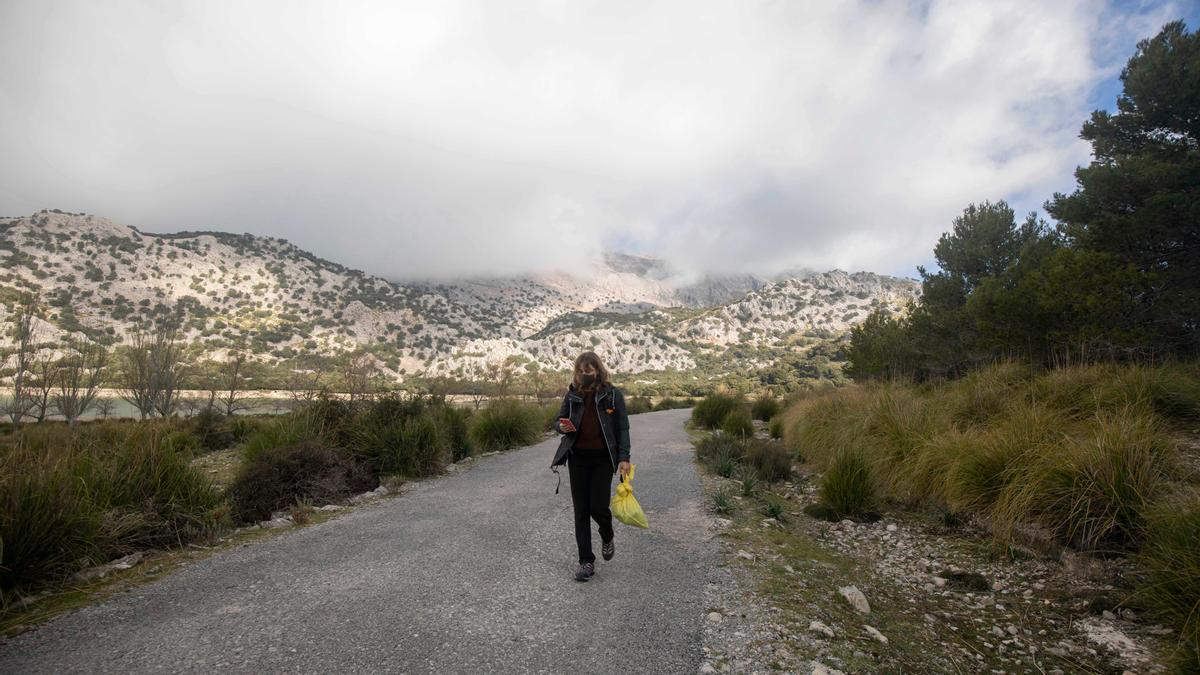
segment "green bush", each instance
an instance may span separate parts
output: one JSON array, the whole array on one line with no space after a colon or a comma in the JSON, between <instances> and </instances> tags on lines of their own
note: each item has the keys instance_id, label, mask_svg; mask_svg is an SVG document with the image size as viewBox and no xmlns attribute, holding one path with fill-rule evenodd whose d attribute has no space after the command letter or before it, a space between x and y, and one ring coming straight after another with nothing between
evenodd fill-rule
<instances>
[{"instance_id":1,"label":"green bush","mask_svg":"<svg viewBox=\"0 0 1200 675\"><path fill-rule=\"evenodd\" d=\"M701 463L711 471L725 477L729 477L745 457L745 445L740 441L724 434L712 434L703 436L697 443L697 456Z\"/></svg>"},{"instance_id":2,"label":"green bush","mask_svg":"<svg viewBox=\"0 0 1200 675\"><path fill-rule=\"evenodd\" d=\"M766 517L775 519L782 522L785 518L786 507L786 503L782 498L775 494L767 491L763 496L762 505L762 512Z\"/></svg>"},{"instance_id":3,"label":"green bush","mask_svg":"<svg viewBox=\"0 0 1200 675\"><path fill-rule=\"evenodd\" d=\"M720 427L730 412L739 406L741 402L735 397L719 393L713 393L701 400L693 409L691 418L693 423L698 427L713 429Z\"/></svg>"},{"instance_id":4,"label":"green bush","mask_svg":"<svg viewBox=\"0 0 1200 675\"><path fill-rule=\"evenodd\" d=\"M848 451L840 454L823 476L820 488L820 495L823 502L836 510L841 517L861 518L872 513L877 505L876 492L869 465L865 458L858 452Z\"/></svg>"},{"instance_id":5,"label":"green bush","mask_svg":"<svg viewBox=\"0 0 1200 675\"><path fill-rule=\"evenodd\" d=\"M746 459L762 480L769 482L776 482L788 479L791 473L792 455L785 445L779 442L756 440L749 443L746 454Z\"/></svg>"},{"instance_id":6,"label":"green bush","mask_svg":"<svg viewBox=\"0 0 1200 675\"><path fill-rule=\"evenodd\" d=\"M1163 492L1172 469L1174 447L1151 417L1132 409L1103 414L1090 425L1088 436L1068 437L1057 451L1043 453L1026 464L997 508L997 520L1008 522L1036 520L1050 527L1060 539L1077 549L1107 553L1127 551L1136 548L1145 524L1145 515L1152 502Z\"/></svg>"},{"instance_id":7,"label":"green bush","mask_svg":"<svg viewBox=\"0 0 1200 675\"><path fill-rule=\"evenodd\" d=\"M474 446L469 433L470 411L447 404L441 407L439 424L445 435L450 449L452 461L458 461L474 454Z\"/></svg>"},{"instance_id":8,"label":"green bush","mask_svg":"<svg viewBox=\"0 0 1200 675\"><path fill-rule=\"evenodd\" d=\"M510 400L500 399L493 402L474 415L469 431L470 436L475 445L484 451L500 451L533 444L540 439L544 421L542 413L538 408Z\"/></svg>"},{"instance_id":9,"label":"green bush","mask_svg":"<svg viewBox=\"0 0 1200 675\"><path fill-rule=\"evenodd\" d=\"M753 401L751 415L755 419L767 422L780 412L782 406L780 402L768 393L765 392Z\"/></svg>"},{"instance_id":10,"label":"green bush","mask_svg":"<svg viewBox=\"0 0 1200 675\"><path fill-rule=\"evenodd\" d=\"M627 414L631 415L645 413L654 410L654 406L648 397L635 397L627 400L626 408Z\"/></svg>"},{"instance_id":11,"label":"green bush","mask_svg":"<svg viewBox=\"0 0 1200 675\"><path fill-rule=\"evenodd\" d=\"M768 432L771 439L782 439L784 436L784 419L777 417L773 417L768 425Z\"/></svg>"},{"instance_id":12,"label":"green bush","mask_svg":"<svg viewBox=\"0 0 1200 675\"><path fill-rule=\"evenodd\" d=\"M32 585L44 580L64 577L78 569L82 561L95 562L106 559L101 545L103 512L92 501L85 486L75 478L71 458L46 456L17 449L0 458L0 589L5 590Z\"/></svg>"},{"instance_id":13,"label":"green bush","mask_svg":"<svg viewBox=\"0 0 1200 675\"><path fill-rule=\"evenodd\" d=\"M191 433L195 435L198 440L200 448L206 451L220 450L229 447L234 441L234 435L230 425L226 423L225 416L213 408L207 406L191 419Z\"/></svg>"},{"instance_id":14,"label":"green bush","mask_svg":"<svg viewBox=\"0 0 1200 675\"><path fill-rule=\"evenodd\" d=\"M735 438L742 439L749 439L754 437L754 427L749 412L744 408L740 406L730 411L722 422L721 429L723 433Z\"/></svg>"},{"instance_id":15,"label":"green bush","mask_svg":"<svg viewBox=\"0 0 1200 675\"><path fill-rule=\"evenodd\" d=\"M230 423L230 432L232 436L232 443L239 444L243 443L260 428L264 425L263 421L255 417L243 416L235 416Z\"/></svg>"},{"instance_id":16,"label":"green bush","mask_svg":"<svg viewBox=\"0 0 1200 675\"><path fill-rule=\"evenodd\" d=\"M311 441L305 441L295 445L266 449L244 464L229 489L229 495L237 518L245 522L253 522L269 518L273 512L291 506L299 500L306 500L313 504L323 504L338 501L348 496L374 488L378 482L371 474L369 469L352 458L343 456L336 451Z\"/></svg>"},{"instance_id":17,"label":"green bush","mask_svg":"<svg viewBox=\"0 0 1200 675\"><path fill-rule=\"evenodd\" d=\"M1179 644L1172 658L1179 672L1200 672L1200 544L1200 495L1192 493L1188 497L1166 501L1152 511L1148 519L1148 528L1144 547L1138 558L1147 573L1136 594L1139 601L1150 608L1159 618L1176 626L1181 634Z\"/></svg>"},{"instance_id":18,"label":"green bush","mask_svg":"<svg viewBox=\"0 0 1200 675\"><path fill-rule=\"evenodd\" d=\"M733 500L729 490L725 487L720 487L713 495L713 508L716 513L724 515L730 513L733 508Z\"/></svg>"},{"instance_id":19,"label":"green bush","mask_svg":"<svg viewBox=\"0 0 1200 675\"><path fill-rule=\"evenodd\" d=\"M191 467L191 449L181 447L180 437L196 441L189 433L172 429L172 422L111 421L86 424L72 430L64 425L41 425L24 430L14 446L0 455L0 587L8 589L61 578L85 565L99 564L137 549L169 546L209 538L227 523L228 508L206 477Z\"/></svg>"},{"instance_id":20,"label":"green bush","mask_svg":"<svg viewBox=\"0 0 1200 675\"><path fill-rule=\"evenodd\" d=\"M752 467L740 466L734 475L740 483L743 496L748 497L753 496L757 482L757 474Z\"/></svg>"},{"instance_id":21,"label":"green bush","mask_svg":"<svg viewBox=\"0 0 1200 675\"><path fill-rule=\"evenodd\" d=\"M422 476L437 472L452 456L451 444L454 440L454 428L445 426L452 413L445 413L446 404L420 397L404 398L397 396L384 396L362 406L346 433L340 434L346 437L345 447L354 457L368 466L375 475L398 474L409 476Z\"/></svg>"},{"instance_id":22,"label":"green bush","mask_svg":"<svg viewBox=\"0 0 1200 675\"><path fill-rule=\"evenodd\" d=\"M258 426L245 441L242 451L245 461L252 461L265 450L295 445L305 440L316 440L320 438L319 423L303 409L268 421Z\"/></svg>"},{"instance_id":23,"label":"green bush","mask_svg":"<svg viewBox=\"0 0 1200 675\"><path fill-rule=\"evenodd\" d=\"M673 409L692 407L692 401L668 397L662 399L656 404L654 406L654 411Z\"/></svg>"}]
</instances>

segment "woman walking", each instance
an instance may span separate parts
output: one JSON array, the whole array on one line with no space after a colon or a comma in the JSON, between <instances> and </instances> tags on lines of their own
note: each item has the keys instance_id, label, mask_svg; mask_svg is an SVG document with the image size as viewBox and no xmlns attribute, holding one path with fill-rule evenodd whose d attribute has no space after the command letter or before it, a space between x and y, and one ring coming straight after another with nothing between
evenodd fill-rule
<instances>
[{"instance_id":1,"label":"woman walking","mask_svg":"<svg viewBox=\"0 0 1200 675\"><path fill-rule=\"evenodd\" d=\"M623 478L628 474L630 465L630 443L628 419L623 393L611 384L609 372L597 354L588 350L575 359L573 379L561 405L556 426L558 432L564 434L550 468L557 474L560 464L567 463L573 504L575 533L578 552L578 566L574 574L577 581L587 581L595 572L595 557L592 550L591 519L596 520L602 541L601 554L606 561L612 559L615 553L614 533L610 508L612 478L615 470Z\"/></svg>"}]
</instances>

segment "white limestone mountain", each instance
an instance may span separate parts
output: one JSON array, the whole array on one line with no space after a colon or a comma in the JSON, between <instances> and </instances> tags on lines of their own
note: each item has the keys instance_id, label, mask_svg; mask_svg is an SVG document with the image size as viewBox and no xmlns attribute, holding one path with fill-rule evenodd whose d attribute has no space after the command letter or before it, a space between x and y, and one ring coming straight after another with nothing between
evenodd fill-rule
<instances>
[{"instance_id":1,"label":"white limestone mountain","mask_svg":"<svg viewBox=\"0 0 1200 675\"><path fill-rule=\"evenodd\" d=\"M28 217L0 218L0 321L7 318L21 292L37 291L46 310L45 339L57 339L75 331L116 342L159 319L179 320L188 340L219 356L234 348L247 348L261 361L286 362L306 356L366 350L376 355L385 372L399 379L412 375L471 377L506 360L523 368L563 369L582 348L596 349L621 373L692 369L700 362L721 363L720 356L734 346L792 353L844 332L878 306L899 312L920 290L915 282L871 273L803 272L765 277L750 275L711 276L687 284L664 260L607 252L582 274L559 273L459 280L452 283L394 282L322 259L282 239L216 232L147 233L97 216L45 210Z\"/></svg>"}]
</instances>

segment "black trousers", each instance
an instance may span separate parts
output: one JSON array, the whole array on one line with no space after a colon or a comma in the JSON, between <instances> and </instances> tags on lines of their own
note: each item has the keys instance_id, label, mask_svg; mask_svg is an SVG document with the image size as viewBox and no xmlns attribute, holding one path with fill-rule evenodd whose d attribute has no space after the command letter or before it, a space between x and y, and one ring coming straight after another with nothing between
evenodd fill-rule
<instances>
[{"instance_id":1,"label":"black trousers","mask_svg":"<svg viewBox=\"0 0 1200 675\"><path fill-rule=\"evenodd\" d=\"M573 448L568 457L568 464L574 513L574 523L580 563L594 562L595 558L592 549L591 525L590 520L595 519L603 542L611 541L614 535L611 512L609 507L613 469L606 449L583 449Z\"/></svg>"}]
</instances>

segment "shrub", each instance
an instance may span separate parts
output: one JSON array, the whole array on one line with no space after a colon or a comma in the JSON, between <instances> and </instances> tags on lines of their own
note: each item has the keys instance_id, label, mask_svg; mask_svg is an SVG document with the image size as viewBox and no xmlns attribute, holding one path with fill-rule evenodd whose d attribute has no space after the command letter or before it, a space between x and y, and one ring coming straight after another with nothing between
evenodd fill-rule
<instances>
[{"instance_id":1,"label":"shrub","mask_svg":"<svg viewBox=\"0 0 1200 675\"><path fill-rule=\"evenodd\" d=\"M234 435L231 428L227 425L224 415L213 408L205 407L191 421L192 432L198 440L200 448L207 451L221 450L230 446L234 440Z\"/></svg>"},{"instance_id":2,"label":"shrub","mask_svg":"<svg viewBox=\"0 0 1200 675\"><path fill-rule=\"evenodd\" d=\"M737 467L745 455L745 448L744 444L727 435L706 435L697 444L697 458L711 471L725 477L729 477Z\"/></svg>"},{"instance_id":3,"label":"shrub","mask_svg":"<svg viewBox=\"0 0 1200 675\"><path fill-rule=\"evenodd\" d=\"M768 492L763 495L762 509L762 513L769 518L773 518L779 521L783 521L786 508L786 502L780 497L773 493Z\"/></svg>"},{"instance_id":4,"label":"shrub","mask_svg":"<svg viewBox=\"0 0 1200 675\"><path fill-rule=\"evenodd\" d=\"M506 450L532 444L540 438L543 422L541 413L537 408L515 401L502 399L494 401L475 415L469 430L472 441L484 451L493 451Z\"/></svg>"},{"instance_id":5,"label":"shrub","mask_svg":"<svg viewBox=\"0 0 1200 675\"><path fill-rule=\"evenodd\" d=\"M762 480L769 482L777 482L790 478L792 455L783 443L759 440L750 442L746 454L746 458Z\"/></svg>"},{"instance_id":6,"label":"shrub","mask_svg":"<svg viewBox=\"0 0 1200 675\"><path fill-rule=\"evenodd\" d=\"M848 451L840 453L823 477L820 488L821 500L830 506L842 517L861 518L873 512L877 504L876 492L869 465L860 452Z\"/></svg>"},{"instance_id":7,"label":"shrub","mask_svg":"<svg viewBox=\"0 0 1200 675\"><path fill-rule=\"evenodd\" d=\"M84 486L73 475L71 458L33 453L17 448L0 457L0 589L7 590L36 583L45 579L63 577L79 568L81 561L95 562L104 558L100 543L102 513L91 501Z\"/></svg>"},{"instance_id":8,"label":"shrub","mask_svg":"<svg viewBox=\"0 0 1200 675\"><path fill-rule=\"evenodd\" d=\"M753 495L757 481L757 476L755 471L749 467L742 466L734 473L740 483L742 495L748 497Z\"/></svg>"},{"instance_id":9,"label":"shrub","mask_svg":"<svg viewBox=\"0 0 1200 675\"><path fill-rule=\"evenodd\" d=\"M723 421L721 427L723 433L732 437L740 439L754 438L754 427L749 412L741 407L737 407L729 412Z\"/></svg>"},{"instance_id":10,"label":"shrub","mask_svg":"<svg viewBox=\"0 0 1200 675\"><path fill-rule=\"evenodd\" d=\"M243 447L243 456L246 461L252 461L265 450L295 445L306 440L317 440L320 436L319 428L320 422L303 409L271 420L255 429L247 439Z\"/></svg>"},{"instance_id":11,"label":"shrub","mask_svg":"<svg viewBox=\"0 0 1200 675\"><path fill-rule=\"evenodd\" d=\"M335 451L311 441L305 441L295 445L266 449L242 466L229 491L236 515L241 521L252 522L269 518L273 512L290 506L298 500L306 500L315 504L325 504L376 487L377 481L366 467L351 458L342 456Z\"/></svg>"},{"instance_id":12,"label":"shrub","mask_svg":"<svg viewBox=\"0 0 1200 675\"><path fill-rule=\"evenodd\" d=\"M206 477L190 466L191 451L177 448L179 434L192 439L186 432L172 431L170 423L113 421L85 425L76 429L58 425L26 429L15 445L0 456L0 586L7 589L62 577L85 565L98 564L140 548L175 545L209 537L225 524L228 514L221 498Z\"/></svg>"},{"instance_id":13,"label":"shrub","mask_svg":"<svg viewBox=\"0 0 1200 675\"><path fill-rule=\"evenodd\" d=\"M244 416L235 416L230 423L230 431L232 438L232 443L243 443L255 432L263 426L263 422L256 418Z\"/></svg>"},{"instance_id":14,"label":"shrub","mask_svg":"<svg viewBox=\"0 0 1200 675\"><path fill-rule=\"evenodd\" d=\"M730 513L733 507L733 500L728 488L722 487L715 492L713 496L713 506L716 513L724 515Z\"/></svg>"},{"instance_id":15,"label":"shrub","mask_svg":"<svg viewBox=\"0 0 1200 675\"><path fill-rule=\"evenodd\" d=\"M446 441L450 449L452 461L458 461L474 454L474 446L468 433L470 414L468 410L447 404L440 408L440 426L446 437Z\"/></svg>"},{"instance_id":16,"label":"shrub","mask_svg":"<svg viewBox=\"0 0 1200 675\"><path fill-rule=\"evenodd\" d=\"M669 397L661 399L657 404L654 405L654 411L691 407L693 403L689 400L685 400Z\"/></svg>"},{"instance_id":17,"label":"shrub","mask_svg":"<svg viewBox=\"0 0 1200 675\"><path fill-rule=\"evenodd\" d=\"M346 437L345 446L349 453L369 467L375 475L398 474L409 476L421 476L436 472L452 456L451 447L454 429L446 426L448 415L445 404L419 397L403 398L396 396L384 396L362 406L352 425L341 435Z\"/></svg>"},{"instance_id":18,"label":"shrub","mask_svg":"<svg viewBox=\"0 0 1200 675\"><path fill-rule=\"evenodd\" d=\"M654 406L648 397L637 397L628 399L626 406L627 414L631 415L645 413L654 410Z\"/></svg>"},{"instance_id":19,"label":"shrub","mask_svg":"<svg viewBox=\"0 0 1200 675\"><path fill-rule=\"evenodd\" d=\"M1200 495L1194 493L1189 496L1164 502L1149 515L1146 542L1139 559L1147 574L1138 591L1136 597L1162 619L1176 626L1180 635L1180 642L1173 657L1179 672L1192 672L1200 669L1200 545Z\"/></svg>"},{"instance_id":20,"label":"shrub","mask_svg":"<svg viewBox=\"0 0 1200 675\"><path fill-rule=\"evenodd\" d=\"M759 420L766 422L771 420L774 416L780 412L781 408L780 402L768 393L765 392L753 401L751 412L753 418Z\"/></svg>"},{"instance_id":21,"label":"shrub","mask_svg":"<svg viewBox=\"0 0 1200 675\"><path fill-rule=\"evenodd\" d=\"M1104 413L1093 422L1085 435L1068 437L1057 451L1042 453L1026 464L997 509L999 520L1009 523L1035 519L1050 527L1062 541L1078 549L1108 553L1135 549L1150 504L1162 492L1171 469L1173 446L1153 419L1143 411L1128 408L1115 413Z\"/></svg>"},{"instance_id":22,"label":"shrub","mask_svg":"<svg viewBox=\"0 0 1200 675\"><path fill-rule=\"evenodd\" d=\"M777 417L773 417L768 425L768 432L771 439L782 439L784 436L784 419Z\"/></svg>"},{"instance_id":23,"label":"shrub","mask_svg":"<svg viewBox=\"0 0 1200 675\"><path fill-rule=\"evenodd\" d=\"M701 400L693 409L691 418L694 424L699 427L711 429L719 428L729 413L740 405L740 401L732 396L720 393L713 393Z\"/></svg>"}]
</instances>

